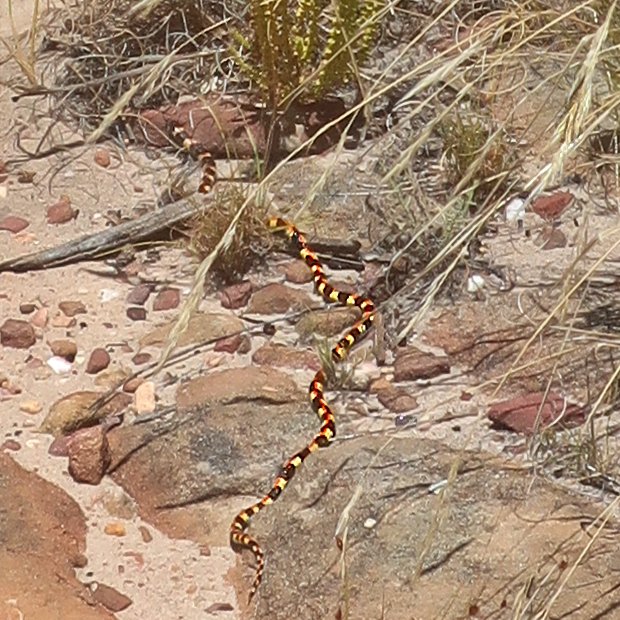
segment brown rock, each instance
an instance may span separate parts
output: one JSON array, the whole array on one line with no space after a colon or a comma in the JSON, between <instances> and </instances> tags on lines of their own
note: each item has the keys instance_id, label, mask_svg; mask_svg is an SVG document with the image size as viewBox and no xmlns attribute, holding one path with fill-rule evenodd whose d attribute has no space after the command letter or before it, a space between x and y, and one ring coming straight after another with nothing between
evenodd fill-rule
<instances>
[{"instance_id":1,"label":"brown rock","mask_svg":"<svg viewBox=\"0 0 620 620\"><path fill-rule=\"evenodd\" d=\"M142 321L146 320L147 313L145 309L141 307L129 307L126 312L127 317L133 321Z\"/></svg>"},{"instance_id":2,"label":"brown rock","mask_svg":"<svg viewBox=\"0 0 620 620\"><path fill-rule=\"evenodd\" d=\"M61 224L66 223L76 218L78 214L78 211L72 208L69 196L63 195L58 202L48 207L47 212L47 220L49 224Z\"/></svg>"},{"instance_id":3,"label":"brown rock","mask_svg":"<svg viewBox=\"0 0 620 620\"><path fill-rule=\"evenodd\" d=\"M108 367L111 361L110 356L106 349L99 347L92 351L88 360L85 372L88 374L97 374Z\"/></svg>"},{"instance_id":4,"label":"brown rock","mask_svg":"<svg viewBox=\"0 0 620 620\"><path fill-rule=\"evenodd\" d=\"M6 450L11 451L19 451L22 447L20 443L13 439L6 439L0 446L0 451Z\"/></svg>"},{"instance_id":5,"label":"brown rock","mask_svg":"<svg viewBox=\"0 0 620 620\"><path fill-rule=\"evenodd\" d=\"M47 308L38 308L30 319L31 324L36 327L43 328L47 325L49 312Z\"/></svg>"},{"instance_id":6,"label":"brown rock","mask_svg":"<svg viewBox=\"0 0 620 620\"><path fill-rule=\"evenodd\" d=\"M280 371L265 367L247 367L229 369L209 374L186 382L180 385L177 391L177 404L180 409L187 409L202 404L231 403L243 400L258 400L270 403L284 403L299 397L300 391L296 383L287 375Z\"/></svg>"},{"instance_id":7,"label":"brown rock","mask_svg":"<svg viewBox=\"0 0 620 620\"><path fill-rule=\"evenodd\" d=\"M306 314L300 318L296 326L296 330L304 341L312 336L316 335L330 338L338 336L353 325L360 316L360 312L357 308L349 307L338 307L330 309L314 311Z\"/></svg>"},{"instance_id":8,"label":"brown rock","mask_svg":"<svg viewBox=\"0 0 620 620\"><path fill-rule=\"evenodd\" d=\"M220 602L215 602L207 607L205 610L206 613L210 614L222 611L232 611L234 609L230 603Z\"/></svg>"},{"instance_id":9,"label":"brown rock","mask_svg":"<svg viewBox=\"0 0 620 620\"><path fill-rule=\"evenodd\" d=\"M59 308L63 314L67 317L74 317L79 314L86 314L87 310L83 302L79 301L63 301L58 304Z\"/></svg>"},{"instance_id":10,"label":"brown rock","mask_svg":"<svg viewBox=\"0 0 620 620\"><path fill-rule=\"evenodd\" d=\"M284 272L286 280L292 283L299 284L307 284L313 280L312 272L305 263L304 261L300 260L292 261L286 265Z\"/></svg>"},{"instance_id":11,"label":"brown rock","mask_svg":"<svg viewBox=\"0 0 620 620\"><path fill-rule=\"evenodd\" d=\"M239 318L226 314L214 313L197 313L190 318L188 327L179 339L178 346L184 347L189 345L216 340L243 331L244 326ZM166 342L176 319L155 329L140 340L141 346L161 345Z\"/></svg>"},{"instance_id":12,"label":"brown rock","mask_svg":"<svg viewBox=\"0 0 620 620\"><path fill-rule=\"evenodd\" d=\"M132 359L132 363L137 366L145 364L151 361L152 357L150 353L145 352L141 352L135 354Z\"/></svg>"},{"instance_id":13,"label":"brown rock","mask_svg":"<svg viewBox=\"0 0 620 620\"><path fill-rule=\"evenodd\" d=\"M50 348L54 355L61 357L72 363L77 355L78 348L74 341L66 339L58 339L60 340L55 340L48 343Z\"/></svg>"},{"instance_id":14,"label":"brown rock","mask_svg":"<svg viewBox=\"0 0 620 620\"><path fill-rule=\"evenodd\" d=\"M67 448L69 460L68 470L75 482L96 485L100 483L111 461L109 446L106 433L102 426L98 426L77 431L68 439Z\"/></svg>"},{"instance_id":15,"label":"brown rock","mask_svg":"<svg viewBox=\"0 0 620 620\"><path fill-rule=\"evenodd\" d=\"M0 619L5 620L31 619L50 620L114 620L115 616L100 606L94 606L88 588L79 582L73 567L84 564L86 545L86 525L84 516L78 504L57 486L44 480L36 474L22 469L11 456L0 453L0 494L2 542L0 546ZM9 603L15 599L15 606Z\"/></svg>"},{"instance_id":16,"label":"brown rock","mask_svg":"<svg viewBox=\"0 0 620 620\"><path fill-rule=\"evenodd\" d=\"M95 163L101 167L106 168L110 166L111 162L109 151L105 147L100 147L95 150L94 159Z\"/></svg>"},{"instance_id":17,"label":"brown rock","mask_svg":"<svg viewBox=\"0 0 620 620\"><path fill-rule=\"evenodd\" d=\"M29 222L23 218L16 216L8 215L0 220L0 230L4 230L15 234L20 232L29 226Z\"/></svg>"},{"instance_id":18,"label":"brown rock","mask_svg":"<svg viewBox=\"0 0 620 620\"><path fill-rule=\"evenodd\" d=\"M241 345L242 341L242 334L234 334L234 335L221 339L216 342L214 346L214 351L219 352L235 353Z\"/></svg>"},{"instance_id":19,"label":"brown rock","mask_svg":"<svg viewBox=\"0 0 620 620\"><path fill-rule=\"evenodd\" d=\"M56 401L51 407L46 417L39 428L39 431L57 436L68 433L90 424L94 424L106 417L122 412L131 401L131 397L126 394L118 393L105 405L97 410L90 411L90 407L103 394L95 391L80 391L65 396Z\"/></svg>"},{"instance_id":20,"label":"brown rock","mask_svg":"<svg viewBox=\"0 0 620 620\"><path fill-rule=\"evenodd\" d=\"M302 350L278 344L277 345L267 344L259 348L252 356L252 360L255 364L264 366L303 369L311 369L317 372L321 366L320 361L316 353L306 350Z\"/></svg>"},{"instance_id":21,"label":"brown rock","mask_svg":"<svg viewBox=\"0 0 620 620\"><path fill-rule=\"evenodd\" d=\"M164 311L176 308L179 306L180 300L180 291L175 288L165 288L158 293L153 302L153 311Z\"/></svg>"},{"instance_id":22,"label":"brown rock","mask_svg":"<svg viewBox=\"0 0 620 620\"><path fill-rule=\"evenodd\" d=\"M239 346L236 352L240 354L245 354L250 352L252 347L251 340L248 334L241 334L241 341Z\"/></svg>"},{"instance_id":23,"label":"brown rock","mask_svg":"<svg viewBox=\"0 0 620 620\"><path fill-rule=\"evenodd\" d=\"M539 236L538 240L543 250L549 250L566 247L568 244L567 236L558 228L551 226L545 226Z\"/></svg>"},{"instance_id":24,"label":"brown rock","mask_svg":"<svg viewBox=\"0 0 620 620\"><path fill-rule=\"evenodd\" d=\"M127 296L127 303L131 305L143 305L147 300L150 295L152 290L152 286L148 284L139 284L132 289Z\"/></svg>"},{"instance_id":25,"label":"brown rock","mask_svg":"<svg viewBox=\"0 0 620 620\"><path fill-rule=\"evenodd\" d=\"M574 403L570 403L560 394L553 392L549 392L543 402L544 393L540 392L520 396L493 404L488 411L487 416L497 427L510 430L527 435L531 435L556 423L561 428L570 428L581 425L585 421L587 413L585 408Z\"/></svg>"},{"instance_id":26,"label":"brown rock","mask_svg":"<svg viewBox=\"0 0 620 620\"><path fill-rule=\"evenodd\" d=\"M31 314L37 310L37 308L36 304L32 303L22 303L19 307L20 313L26 315Z\"/></svg>"},{"instance_id":27,"label":"brown rock","mask_svg":"<svg viewBox=\"0 0 620 620\"><path fill-rule=\"evenodd\" d=\"M245 281L237 284L232 285L227 287L218 294L222 307L229 309L237 309L246 305L251 297L253 287L250 282Z\"/></svg>"},{"instance_id":28,"label":"brown rock","mask_svg":"<svg viewBox=\"0 0 620 620\"><path fill-rule=\"evenodd\" d=\"M394 366L394 379L396 382L405 381L413 381L423 379L427 380L450 372L450 365L447 357L424 352L414 347L408 347L400 350L397 354Z\"/></svg>"},{"instance_id":29,"label":"brown rock","mask_svg":"<svg viewBox=\"0 0 620 620\"><path fill-rule=\"evenodd\" d=\"M142 525L138 528L142 539L144 543L150 543L153 539L153 537L149 529L145 526Z\"/></svg>"},{"instance_id":30,"label":"brown rock","mask_svg":"<svg viewBox=\"0 0 620 620\"><path fill-rule=\"evenodd\" d=\"M28 348L36 342L36 336L32 325L26 321L15 319L7 319L0 327L0 343L4 346L13 348L24 349Z\"/></svg>"},{"instance_id":31,"label":"brown rock","mask_svg":"<svg viewBox=\"0 0 620 620\"><path fill-rule=\"evenodd\" d=\"M130 377L123 385L123 391L129 394L133 394L145 380L143 377Z\"/></svg>"},{"instance_id":32,"label":"brown rock","mask_svg":"<svg viewBox=\"0 0 620 620\"><path fill-rule=\"evenodd\" d=\"M550 195L540 197L534 200L531 205L531 210L546 221L551 222L559 218L566 209L572 204L574 197L572 193L564 191L558 191Z\"/></svg>"},{"instance_id":33,"label":"brown rock","mask_svg":"<svg viewBox=\"0 0 620 620\"><path fill-rule=\"evenodd\" d=\"M279 283L272 283L260 289L253 294L248 307L248 312L256 314L281 314L291 310L300 310L319 306L318 300L310 297L306 292L294 289Z\"/></svg>"},{"instance_id":34,"label":"brown rock","mask_svg":"<svg viewBox=\"0 0 620 620\"><path fill-rule=\"evenodd\" d=\"M392 386L388 388L381 389L377 392L377 396L380 403L390 411L396 413L400 413L412 410L418 408L418 403L415 397L408 393L406 390Z\"/></svg>"}]
</instances>

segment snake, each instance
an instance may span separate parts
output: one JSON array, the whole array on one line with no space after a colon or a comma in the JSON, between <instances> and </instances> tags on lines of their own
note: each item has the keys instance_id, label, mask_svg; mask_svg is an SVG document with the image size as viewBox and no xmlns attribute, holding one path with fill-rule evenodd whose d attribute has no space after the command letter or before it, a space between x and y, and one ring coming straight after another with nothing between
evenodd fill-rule
<instances>
[{"instance_id":1,"label":"snake","mask_svg":"<svg viewBox=\"0 0 620 620\"><path fill-rule=\"evenodd\" d=\"M239 512L231 524L230 533L230 543L233 550L240 553L246 548L253 554L255 561L255 575L249 591L248 602L250 602L261 584L265 567L265 554L257 540L247 532L252 517L277 500L307 458L319 449L328 446L336 436L335 416L324 395L327 378L325 370L321 368L315 375L309 386L309 398L313 409L321 421L320 429L306 446L288 459L266 495L257 502ZM267 222L267 227L272 230L282 232L294 246L311 271L316 291L327 301L345 306L356 306L361 310L362 316L336 344L331 351L333 362L342 362L352 347L366 335L372 326L375 316L375 305L369 298L353 293L347 293L337 289L329 283L319 259L309 246L305 237L296 226L278 217L272 217Z\"/></svg>"},{"instance_id":2,"label":"snake","mask_svg":"<svg viewBox=\"0 0 620 620\"><path fill-rule=\"evenodd\" d=\"M305 447L294 454L285 462L267 494L258 501L238 513L232 522L229 534L231 548L238 553L248 549L253 555L255 562L255 572L248 596L249 604L261 585L265 568L265 553L256 538L247 533L252 517L277 500L308 457L319 449L329 446L336 436L335 416L324 395L327 378L326 371L322 367L313 377L308 390L311 407L320 419L321 425L319 430ZM358 307L361 311L361 317L332 348L331 355L335 364L344 361L352 348L367 335L373 324L376 314L375 303L367 297L354 293L348 293L337 289L329 282L319 258L309 245L304 234L294 225L279 217L271 217L266 223L268 229L283 234L294 247L311 272L316 292L328 302L346 306ZM172 140L201 165L202 175L198 191L205 194L211 190L216 180L215 162L210 152L201 144L190 137L183 127L171 125L168 129Z\"/></svg>"}]
</instances>

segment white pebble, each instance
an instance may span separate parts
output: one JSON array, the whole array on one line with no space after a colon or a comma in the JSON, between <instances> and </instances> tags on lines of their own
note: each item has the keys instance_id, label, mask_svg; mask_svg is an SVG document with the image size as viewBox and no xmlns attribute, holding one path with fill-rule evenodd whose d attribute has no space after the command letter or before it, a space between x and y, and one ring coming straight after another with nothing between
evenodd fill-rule
<instances>
[{"instance_id":1,"label":"white pebble","mask_svg":"<svg viewBox=\"0 0 620 620\"><path fill-rule=\"evenodd\" d=\"M368 517L365 521L363 525L365 529L372 529L376 526L377 522L374 518Z\"/></svg>"},{"instance_id":2,"label":"white pebble","mask_svg":"<svg viewBox=\"0 0 620 620\"><path fill-rule=\"evenodd\" d=\"M486 283L483 277L478 274L474 274L468 278L467 285L467 292L472 294L476 294L482 291L485 287Z\"/></svg>"},{"instance_id":3,"label":"white pebble","mask_svg":"<svg viewBox=\"0 0 620 620\"><path fill-rule=\"evenodd\" d=\"M522 198L516 197L509 201L505 208L505 218L508 223L513 223L522 222L525 217L525 202Z\"/></svg>"},{"instance_id":4,"label":"white pebble","mask_svg":"<svg viewBox=\"0 0 620 620\"><path fill-rule=\"evenodd\" d=\"M47 360L47 365L51 368L54 373L59 374L66 374L70 372L72 368L72 364L62 357L58 356L53 356Z\"/></svg>"},{"instance_id":5,"label":"white pebble","mask_svg":"<svg viewBox=\"0 0 620 620\"><path fill-rule=\"evenodd\" d=\"M103 288L99 293L99 296L102 303L108 302L118 297L119 296L119 292L115 290Z\"/></svg>"}]
</instances>

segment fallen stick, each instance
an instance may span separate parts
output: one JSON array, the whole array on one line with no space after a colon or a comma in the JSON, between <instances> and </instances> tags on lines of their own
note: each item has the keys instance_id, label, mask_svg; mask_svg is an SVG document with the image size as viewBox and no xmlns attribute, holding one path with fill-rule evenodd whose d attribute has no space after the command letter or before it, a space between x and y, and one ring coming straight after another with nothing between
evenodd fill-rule
<instances>
[{"instance_id":1,"label":"fallen stick","mask_svg":"<svg viewBox=\"0 0 620 620\"><path fill-rule=\"evenodd\" d=\"M10 271L17 273L51 268L85 260L93 259L111 254L129 244L151 239L158 234L179 224L198 212L197 206L185 200L181 200L177 202L128 222L124 222L104 231L94 233L55 247L0 262L0 272Z\"/></svg>"}]
</instances>

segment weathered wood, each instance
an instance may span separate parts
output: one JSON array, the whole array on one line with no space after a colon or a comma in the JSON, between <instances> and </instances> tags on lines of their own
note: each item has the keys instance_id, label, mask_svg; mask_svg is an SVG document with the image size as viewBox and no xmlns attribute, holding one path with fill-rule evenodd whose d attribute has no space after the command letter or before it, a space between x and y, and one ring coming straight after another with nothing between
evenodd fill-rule
<instances>
[{"instance_id":1,"label":"weathered wood","mask_svg":"<svg viewBox=\"0 0 620 620\"><path fill-rule=\"evenodd\" d=\"M151 239L166 230L178 225L185 220L197 213L197 207L185 200L181 200L166 207L144 215L134 220L122 223L108 229L73 240L59 246L0 262L0 272L12 271L17 273L51 268L85 260L94 259L108 255L130 244Z\"/></svg>"}]
</instances>

